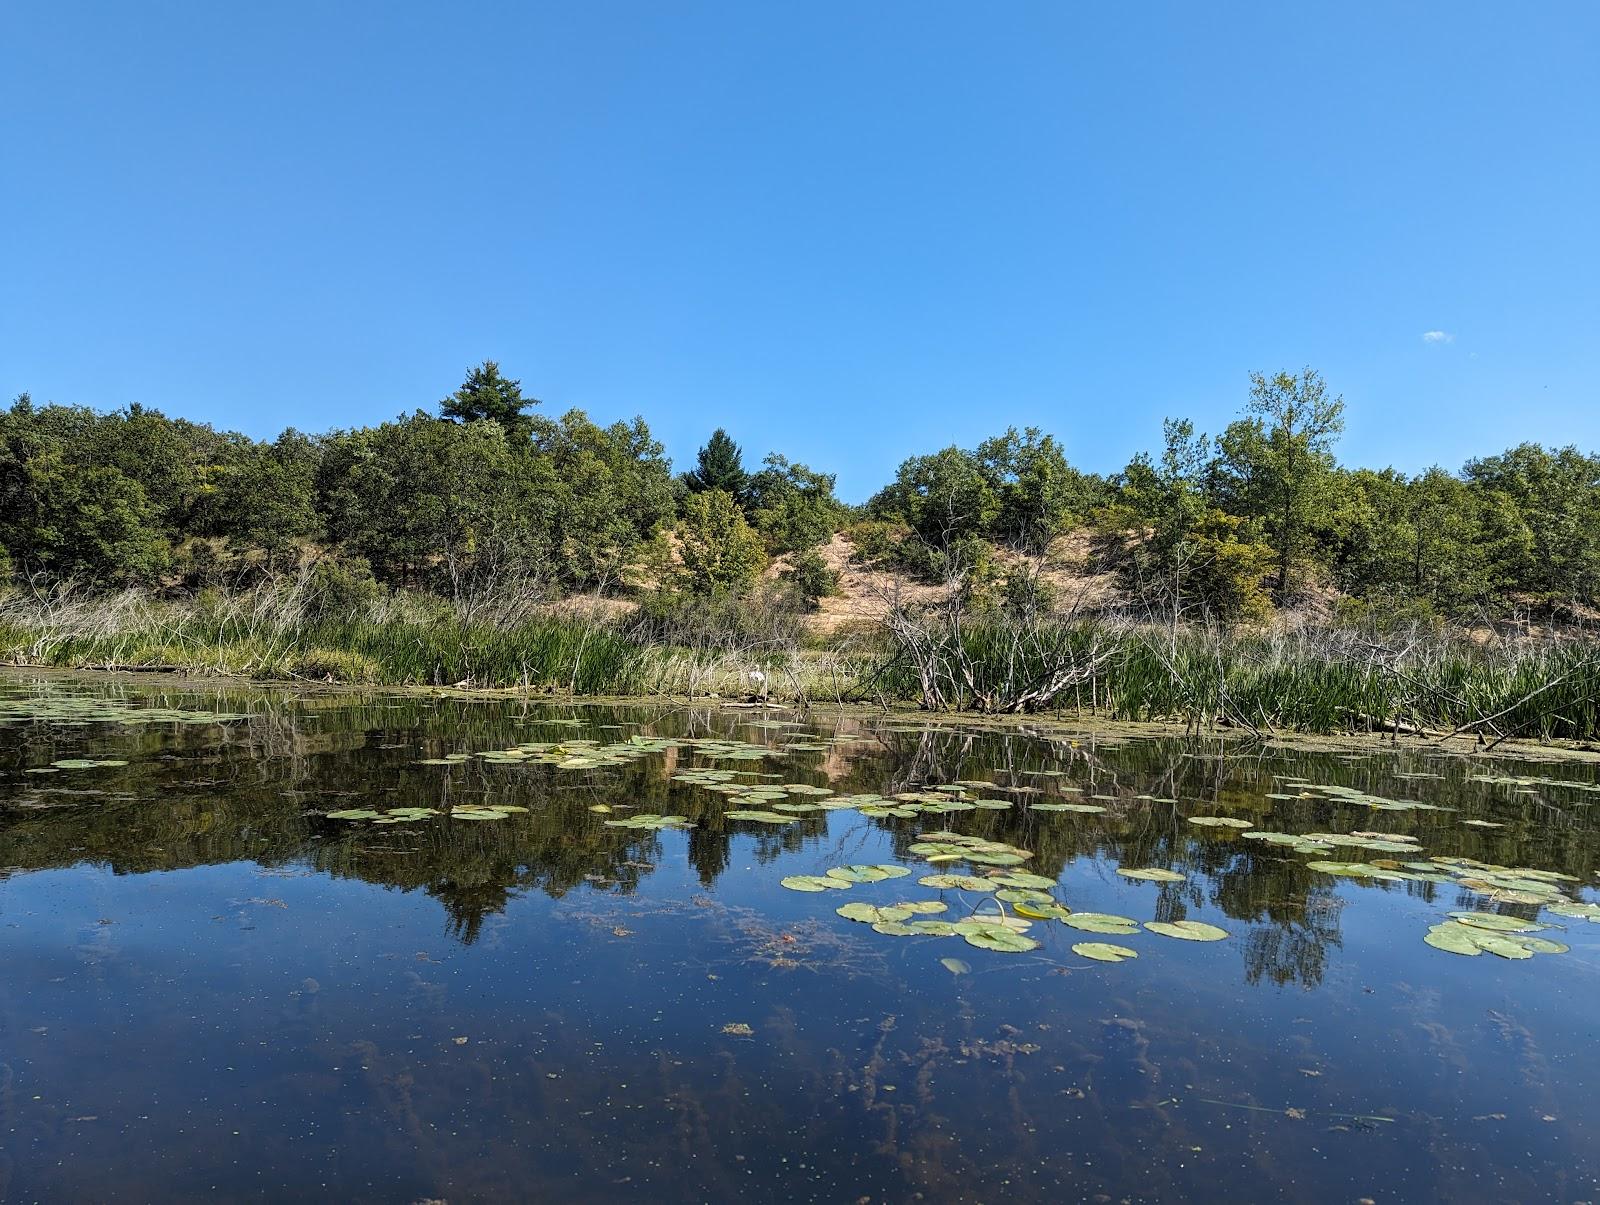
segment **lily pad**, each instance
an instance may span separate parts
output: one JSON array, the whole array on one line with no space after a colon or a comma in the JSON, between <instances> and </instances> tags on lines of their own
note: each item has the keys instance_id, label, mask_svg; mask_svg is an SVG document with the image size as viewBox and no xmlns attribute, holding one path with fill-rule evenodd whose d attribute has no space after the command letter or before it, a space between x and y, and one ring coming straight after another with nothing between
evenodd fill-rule
<instances>
[{"instance_id":1,"label":"lily pad","mask_svg":"<svg viewBox=\"0 0 1600 1205\"><path fill-rule=\"evenodd\" d=\"M912 914L911 910L892 906L881 907L862 902L852 902L841 906L836 911L839 915L851 920L872 924L882 922L901 922L907 920Z\"/></svg>"},{"instance_id":2,"label":"lily pad","mask_svg":"<svg viewBox=\"0 0 1600 1205\"><path fill-rule=\"evenodd\" d=\"M1138 922L1132 919L1115 915L1091 912L1076 912L1062 918L1063 923L1080 930L1107 934L1130 935L1138 932Z\"/></svg>"},{"instance_id":3,"label":"lily pad","mask_svg":"<svg viewBox=\"0 0 1600 1205\"><path fill-rule=\"evenodd\" d=\"M1137 952L1127 947L1111 943L1095 942L1082 942L1072 945L1073 952L1096 961L1115 963L1137 958Z\"/></svg>"},{"instance_id":4,"label":"lily pad","mask_svg":"<svg viewBox=\"0 0 1600 1205\"><path fill-rule=\"evenodd\" d=\"M1184 876L1169 869L1157 868L1142 868L1128 869L1119 867L1116 873L1131 879L1162 882L1179 882L1184 880Z\"/></svg>"},{"instance_id":5,"label":"lily pad","mask_svg":"<svg viewBox=\"0 0 1600 1205\"><path fill-rule=\"evenodd\" d=\"M662 815L642 813L624 819L603 821L604 825L610 827L645 829L652 830L693 827L693 823L689 821L687 817L679 815Z\"/></svg>"},{"instance_id":6,"label":"lily pad","mask_svg":"<svg viewBox=\"0 0 1600 1205\"><path fill-rule=\"evenodd\" d=\"M1013 871L1005 874L994 876L991 881L996 884L1014 888L1048 889L1055 886L1056 880L1044 876L1025 872Z\"/></svg>"},{"instance_id":7,"label":"lily pad","mask_svg":"<svg viewBox=\"0 0 1600 1205\"><path fill-rule=\"evenodd\" d=\"M1363 863L1323 861L1314 861L1306 864L1310 869L1337 876L1364 878L1386 881L1403 881L1405 876Z\"/></svg>"},{"instance_id":8,"label":"lily pad","mask_svg":"<svg viewBox=\"0 0 1600 1205\"><path fill-rule=\"evenodd\" d=\"M918 881L921 885L943 890L966 890L982 892L993 892L996 888L995 881L970 875L948 874L934 874L921 877Z\"/></svg>"},{"instance_id":9,"label":"lily pad","mask_svg":"<svg viewBox=\"0 0 1600 1205\"><path fill-rule=\"evenodd\" d=\"M729 819L771 824L789 824L797 822L797 817L772 811L749 809L737 809L724 812L725 818Z\"/></svg>"},{"instance_id":10,"label":"lily pad","mask_svg":"<svg viewBox=\"0 0 1600 1205\"><path fill-rule=\"evenodd\" d=\"M1032 900L1014 904L1013 906L1018 915L1035 919L1049 919L1066 920L1071 914L1070 908L1052 899Z\"/></svg>"},{"instance_id":11,"label":"lily pad","mask_svg":"<svg viewBox=\"0 0 1600 1205\"><path fill-rule=\"evenodd\" d=\"M1571 918L1582 918L1594 923L1600 923L1600 904L1567 902L1549 906L1547 910L1556 915Z\"/></svg>"},{"instance_id":12,"label":"lily pad","mask_svg":"<svg viewBox=\"0 0 1600 1205\"><path fill-rule=\"evenodd\" d=\"M916 935L945 936L952 936L959 935L962 931L958 923L945 920L915 920L905 922L906 928Z\"/></svg>"},{"instance_id":13,"label":"lily pad","mask_svg":"<svg viewBox=\"0 0 1600 1205\"><path fill-rule=\"evenodd\" d=\"M1026 952L1038 948L1039 942L1004 925L980 923L961 926L961 935L967 943L979 948L1005 952Z\"/></svg>"},{"instance_id":14,"label":"lily pad","mask_svg":"<svg viewBox=\"0 0 1600 1205\"><path fill-rule=\"evenodd\" d=\"M830 877L836 878L851 883L869 883L904 877L911 873L908 869L893 865L852 865L830 869L825 873Z\"/></svg>"},{"instance_id":15,"label":"lily pad","mask_svg":"<svg viewBox=\"0 0 1600 1205\"><path fill-rule=\"evenodd\" d=\"M1174 922L1145 922L1144 929L1166 936L1191 941L1209 942L1222 940L1229 936L1225 929L1202 922L1185 920Z\"/></svg>"},{"instance_id":16,"label":"lily pad","mask_svg":"<svg viewBox=\"0 0 1600 1205\"><path fill-rule=\"evenodd\" d=\"M801 875L791 876L780 879L780 885L788 889L803 892L819 892L831 889L848 889L850 885L843 881L824 876Z\"/></svg>"},{"instance_id":17,"label":"lily pad","mask_svg":"<svg viewBox=\"0 0 1600 1205\"><path fill-rule=\"evenodd\" d=\"M1519 918L1493 913L1462 911L1456 911L1449 914L1456 922L1473 928L1512 933L1529 933L1536 932L1546 927L1536 922L1528 921Z\"/></svg>"}]
</instances>

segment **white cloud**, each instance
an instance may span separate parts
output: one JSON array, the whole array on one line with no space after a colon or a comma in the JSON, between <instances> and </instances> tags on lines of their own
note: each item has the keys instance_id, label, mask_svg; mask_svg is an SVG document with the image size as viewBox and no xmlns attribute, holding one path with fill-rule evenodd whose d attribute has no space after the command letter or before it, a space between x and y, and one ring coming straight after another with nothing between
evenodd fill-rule
<instances>
[{"instance_id":1,"label":"white cloud","mask_svg":"<svg viewBox=\"0 0 1600 1205\"><path fill-rule=\"evenodd\" d=\"M1424 342L1432 344L1446 344L1454 342L1454 334L1441 330L1430 330L1423 333L1421 337Z\"/></svg>"}]
</instances>

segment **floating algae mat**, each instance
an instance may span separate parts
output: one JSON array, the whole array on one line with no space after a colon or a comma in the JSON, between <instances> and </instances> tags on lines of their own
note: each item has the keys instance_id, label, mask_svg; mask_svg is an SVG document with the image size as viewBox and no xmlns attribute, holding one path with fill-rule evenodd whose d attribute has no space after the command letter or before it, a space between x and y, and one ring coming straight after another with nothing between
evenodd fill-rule
<instances>
[{"instance_id":1,"label":"floating algae mat","mask_svg":"<svg viewBox=\"0 0 1600 1205\"><path fill-rule=\"evenodd\" d=\"M1597 1200L1590 1044L1600 1013L1589 970L1600 963L1600 775L1591 764L1368 745L1364 750L1100 734L1033 719L1014 727L761 710L236 690L15 675L0 690L0 1199L740 1200Z\"/></svg>"}]
</instances>

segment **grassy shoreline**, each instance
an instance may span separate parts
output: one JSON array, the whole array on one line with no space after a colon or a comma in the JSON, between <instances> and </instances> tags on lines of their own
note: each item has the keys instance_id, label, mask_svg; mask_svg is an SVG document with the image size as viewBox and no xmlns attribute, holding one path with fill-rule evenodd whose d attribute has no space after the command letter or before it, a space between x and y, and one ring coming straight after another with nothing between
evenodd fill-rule
<instances>
[{"instance_id":1,"label":"grassy shoreline","mask_svg":"<svg viewBox=\"0 0 1600 1205\"><path fill-rule=\"evenodd\" d=\"M800 705L868 704L884 710L921 705L925 714L1016 714L1141 723L1171 723L1192 731L1242 730L1265 736L1293 733L1438 737L1454 733L1488 745L1515 739L1586 742L1600 739L1600 647L1590 640L1530 641L1485 647L1438 634L1384 642L1351 631L1235 632L1208 629L1170 630L1104 620L1042 621L1020 628L995 617L922 628L910 639L888 628L830 648L772 639L672 644L616 621L547 614L494 623L437 611L315 616L271 609L258 598L204 603L119 596L54 606L13 599L0 608L0 661L13 667L150 672L273 683L472 690L514 694L696 701L756 697Z\"/></svg>"},{"instance_id":2,"label":"grassy shoreline","mask_svg":"<svg viewBox=\"0 0 1600 1205\"><path fill-rule=\"evenodd\" d=\"M122 684L139 689L177 692L256 689L322 698L401 697L473 702L532 702L581 708L645 704L664 707L699 707L751 715L773 712L798 715L813 712L868 721L914 721L933 730L954 726L1003 732L1023 729L1048 739L1079 741L1167 738L1209 740L1341 752L1426 750L1468 757L1484 751L1470 735L1424 737L1401 733L1328 733L1282 732L1258 741L1250 731L1224 726L1202 734L1178 720L1122 720L1063 712L998 715L972 712L929 713L913 703L871 704L822 700L805 704L775 699L763 703L735 697L607 694L573 695L510 687L439 687L410 684L359 684L299 679L248 678L225 674L198 675L165 668L83 668L0 663L0 676L62 683ZM1496 756L1600 765L1600 742L1556 738L1546 741L1510 738L1493 751Z\"/></svg>"}]
</instances>

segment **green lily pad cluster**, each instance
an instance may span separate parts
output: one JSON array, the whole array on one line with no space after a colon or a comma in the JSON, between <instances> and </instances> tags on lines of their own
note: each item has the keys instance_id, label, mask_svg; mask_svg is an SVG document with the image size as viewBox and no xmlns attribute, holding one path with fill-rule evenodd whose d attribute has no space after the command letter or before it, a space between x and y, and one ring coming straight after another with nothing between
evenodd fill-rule
<instances>
[{"instance_id":1,"label":"green lily pad cluster","mask_svg":"<svg viewBox=\"0 0 1600 1205\"><path fill-rule=\"evenodd\" d=\"M939 873L924 876L918 880L919 884L941 890L961 890L981 892L992 892L997 889L993 880L977 876L948 873Z\"/></svg>"},{"instance_id":2,"label":"green lily pad cluster","mask_svg":"<svg viewBox=\"0 0 1600 1205\"><path fill-rule=\"evenodd\" d=\"M0 723L43 721L59 726L79 726L97 722L130 726L165 723L187 725L228 723L250 718L245 713L164 708L148 708L112 699L76 695L45 693L0 698Z\"/></svg>"},{"instance_id":3,"label":"green lily pad cluster","mask_svg":"<svg viewBox=\"0 0 1600 1205\"><path fill-rule=\"evenodd\" d=\"M327 812L328 818L349 821L368 821L376 825L388 825L410 822L417 822L445 814L454 819L474 821L507 819L511 814L527 812L527 807L495 804L491 805L458 805L444 813L439 809L422 806L410 806L385 809L381 811L373 809L344 809Z\"/></svg>"},{"instance_id":4,"label":"green lily pad cluster","mask_svg":"<svg viewBox=\"0 0 1600 1205\"><path fill-rule=\"evenodd\" d=\"M1358 805L1381 811L1435 811L1452 810L1441 806L1413 800L1397 800L1371 794L1362 790L1335 784L1313 784L1301 779L1285 779L1284 784L1300 789L1295 798L1311 799L1322 798L1338 803Z\"/></svg>"},{"instance_id":5,"label":"green lily pad cluster","mask_svg":"<svg viewBox=\"0 0 1600 1205\"><path fill-rule=\"evenodd\" d=\"M1309 869L1345 877L1388 882L1414 881L1431 882L1465 888L1485 895L1493 902L1511 904L1582 907L1569 900L1563 885L1577 882L1576 877L1558 872L1522 867L1508 867L1464 857L1436 857L1430 860L1395 861L1383 859L1368 863L1318 860L1307 864Z\"/></svg>"},{"instance_id":6,"label":"green lily pad cluster","mask_svg":"<svg viewBox=\"0 0 1600 1205\"><path fill-rule=\"evenodd\" d=\"M1246 839L1264 841L1271 844L1286 846L1299 853L1326 853L1338 848L1354 848L1374 852L1416 854L1421 851L1417 838L1408 835L1361 832L1346 834L1319 832L1292 834L1257 829L1240 834Z\"/></svg>"},{"instance_id":7,"label":"green lily pad cluster","mask_svg":"<svg viewBox=\"0 0 1600 1205\"><path fill-rule=\"evenodd\" d=\"M1534 935L1551 926L1494 913L1458 911L1450 913L1452 919L1431 926L1424 938L1426 944L1450 953L1466 956L1477 956L1486 952L1505 959L1526 960L1537 954L1567 953L1570 948L1563 943Z\"/></svg>"},{"instance_id":8,"label":"green lily pad cluster","mask_svg":"<svg viewBox=\"0 0 1600 1205\"><path fill-rule=\"evenodd\" d=\"M572 737L556 742L528 741L506 748L475 752L458 752L420 760L421 765L452 765L476 759L488 764L553 766L559 769L578 770L623 766L641 758L687 748L707 760L757 761L775 755L778 751L744 742L718 739L686 740L642 736L635 734L626 740L603 743L592 739ZM714 770L686 771L704 780L699 783L713 789L734 785L734 789L742 789ZM548 720L540 722L544 727L564 722ZM681 774L680 781L694 781ZM574 726L582 721L570 721Z\"/></svg>"},{"instance_id":9,"label":"green lily pad cluster","mask_svg":"<svg viewBox=\"0 0 1600 1205\"><path fill-rule=\"evenodd\" d=\"M1578 780L1552 778L1547 776L1511 776L1480 773L1467 776L1469 781L1495 785L1510 786L1524 793L1533 793L1539 788L1570 789L1575 791L1600 793L1600 782L1590 782Z\"/></svg>"},{"instance_id":10,"label":"green lily pad cluster","mask_svg":"<svg viewBox=\"0 0 1600 1205\"><path fill-rule=\"evenodd\" d=\"M1566 901L1562 903L1547 906L1546 910L1552 914L1568 918L1586 920L1591 923L1600 923L1600 904L1581 902Z\"/></svg>"},{"instance_id":11,"label":"green lily pad cluster","mask_svg":"<svg viewBox=\"0 0 1600 1205\"><path fill-rule=\"evenodd\" d=\"M947 831L940 831L923 835L921 839L908 847L908 852L934 865L958 862L987 866L1008 867L1020 865L1032 857L1032 852L1006 843Z\"/></svg>"},{"instance_id":12,"label":"green lily pad cluster","mask_svg":"<svg viewBox=\"0 0 1600 1205\"><path fill-rule=\"evenodd\" d=\"M947 906L939 901L912 901L895 904L878 906L862 902L854 902L843 905L836 909L837 914L851 920L871 924L904 922L917 915L931 915L946 911Z\"/></svg>"},{"instance_id":13,"label":"green lily pad cluster","mask_svg":"<svg viewBox=\"0 0 1600 1205\"><path fill-rule=\"evenodd\" d=\"M1293 852L1305 854L1310 853L1320 854L1333 852L1333 846L1314 841L1305 836L1265 830L1253 829L1239 834L1242 838L1290 848Z\"/></svg>"},{"instance_id":14,"label":"green lily pad cluster","mask_svg":"<svg viewBox=\"0 0 1600 1205\"><path fill-rule=\"evenodd\" d=\"M890 864L874 864L870 865L853 865L833 868L820 875L803 875L789 876L780 880L780 885L791 890L803 892L819 892L827 890L847 889L856 884L879 882L908 876L911 872L906 868Z\"/></svg>"},{"instance_id":15,"label":"green lily pad cluster","mask_svg":"<svg viewBox=\"0 0 1600 1205\"><path fill-rule=\"evenodd\" d=\"M663 815L647 813L641 813L622 819L607 820L602 823L609 827L654 830L691 828L695 826L687 817L680 815Z\"/></svg>"},{"instance_id":16,"label":"green lily pad cluster","mask_svg":"<svg viewBox=\"0 0 1600 1205\"><path fill-rule=\"evenodd\" d=\"M1318 860L1307 863L1309 869L1336 876L1387 881L1402 881L1416 876L1367 863Z\"/></svg>"},{"instance_id":17,"label":"green lily pad cluster","mask_svg":"<svg viewBox=\"0 0 1600 1205\"><path fill-rule=\"evenodd\" d=\"M515 813L525 813L528 809L524 807L498 804L490 806L457 806L452 808L449 815L452 819L474 821L488 821L505 819Z\"/></svg>"},{"instance_id":18,"label":"green lily pad cluster","mask_svg":"<svg viewBox=\"0 0 1600 1205\"><path fill-rule=\"evenodd\" d=\"M975 947L1005 952L1025 952L1038 948L1040 942L1025 935L1032 922L1020 918L1004 916L971 916L955 921L911 918L944 911L947 906L938 901L914 901L883 906L860 903L847 904L836 910L843 917L870 925L876 933L894 936L915 936L960 937Z\"/></svg>"},{"instance_id":19,"label":"green lily pad cluster","mask_svg":"<svg viewBox=\"0 0 1600 1205\"><path fill-rule=\"evenodd\" d=\"M733 809L722 814L727 819L768 824L790 824L798 822L799 816L760 809Z\"/></svg>"},{"instance_id":20,"label":"green lily pad cluster","mask_svg":"<svg viewBox=\"0 0 1600 1205\"><path fill-rule=\"evenodd\" d=\"M909 876L912 872L907 868L891 864L855 864L830 869L825 873L830 877L836 878L852 883L874 883Z\"/></svg>"}]
</instances>

